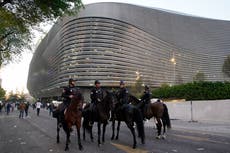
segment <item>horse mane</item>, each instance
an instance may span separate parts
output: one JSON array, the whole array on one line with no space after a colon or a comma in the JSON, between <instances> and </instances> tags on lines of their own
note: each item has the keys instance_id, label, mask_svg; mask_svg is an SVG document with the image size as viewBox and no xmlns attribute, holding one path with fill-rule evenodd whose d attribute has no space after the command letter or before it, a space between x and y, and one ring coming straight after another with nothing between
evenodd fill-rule
<instances>
[{"instance_id":1,"label":"horse mane","mask_svg":"<svg viewBox=\"0 0 230 153\"><path fill-rule=\"evenodd\" d=\"M136 105L140 103L141 101L133 95L131 94L129 94L129 102L134 105Z\"/></svg>"}]
</instances>

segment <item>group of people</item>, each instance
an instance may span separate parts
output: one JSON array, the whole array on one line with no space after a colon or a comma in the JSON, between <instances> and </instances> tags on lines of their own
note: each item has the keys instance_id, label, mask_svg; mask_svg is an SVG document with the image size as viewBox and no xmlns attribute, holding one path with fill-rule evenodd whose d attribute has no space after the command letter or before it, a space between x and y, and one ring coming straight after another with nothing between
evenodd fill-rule
<instances>
[{"instance_id":1,"label":"group of people","mask_svg":"<svg viewBox=\"0 0 230 153\"><path fill-rule=\"evenodd\" d=\"M97 111L96 107L98 103L99 103L103 100L104 96L104 93L99 80L95 80L95 85L93 89L92 89L90 93L91 103L94 104L90 106L90 110L93 111ZM69 85L63 89L63 90L62 94L64 107L63 106L61 112L64 112L65 108L67 108L69 105L73 96L73 93L77 93L75 92L78 91L80 92L80 89L75 86L75 80L71 79L69 79ZM125 85L125 83L122 79L120 82L120 87L118 91L116 92L117 98L122 107L128 104L128 96L129 92ZM151 94L150 89L146 84L144 92L141 98L142 105L141 110L143 112L146 105L150 103L151 99ZM113 112L111 118L113 118L114 117ZM122 109L120 108L115 108L115 112L116 110L117 109ZM93 118L92 116L91 118Z\"/></svg>"}]
</instances>

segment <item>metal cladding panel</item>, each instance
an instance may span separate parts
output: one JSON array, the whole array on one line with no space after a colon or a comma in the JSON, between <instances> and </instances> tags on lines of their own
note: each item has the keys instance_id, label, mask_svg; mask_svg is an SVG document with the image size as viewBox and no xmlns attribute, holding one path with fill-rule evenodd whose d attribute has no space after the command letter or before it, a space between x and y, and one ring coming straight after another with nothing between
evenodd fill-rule
<instances>
[{"instance_id":1,"label":"metal cladding panel","mask_svg":"<svg viewBox=\"0 0 230 153\"><path fill-rule=\"evenodd\" d=\"M195 74L198 72L204 73L207 81L220 81L229 80L229 78L225 78L222 72L222 67L224 60L230 52L230 21L214 20L189 16L155 9L126 4L116 3L97 3L88 5L80 11L78 15L73 17L66 17L59 20L53 27L37 48L31 61L28 82L28 88L31 94L37 97L48 97L60 94L60 86L66 85L68 79L71 77L77 80L77 86L86 87L92 86L95 79L99 79L103 86L113 87L119 85L119 80L125 80L128 86L134 84L137 78L141 76L143 83L154 87L159 86L164 83L173 84L178 84L192 81ZM170 61L174 56L175 62Z\"/></svg>"}]
</instances>

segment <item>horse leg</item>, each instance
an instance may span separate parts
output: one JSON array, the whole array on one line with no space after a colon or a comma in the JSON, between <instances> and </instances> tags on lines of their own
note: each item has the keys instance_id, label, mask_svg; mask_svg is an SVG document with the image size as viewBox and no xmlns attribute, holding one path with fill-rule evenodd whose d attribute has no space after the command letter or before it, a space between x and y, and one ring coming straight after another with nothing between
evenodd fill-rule
<instances>
[{"instance_id":1,"label":"horse leg","mask_svg":"<svg viewBox=\"0 0 230 153\"><path fill-rule=\"evenodd\" d=\"M104 123L103 125L103 129L102 142L104 143L105 142L105 138L106 126L108 124Z\"/></svg>"},{"instance_id":2,"label":"horse leg","mask_svg":"<svg viewBox=\"0 0 230 153\"><path fill-rule=\"evenodd\" d=\"M83 139L85 142L85 127L83 125Z\"/></svg>"},{"instance_id":3,"label":"horse leg","mask_svg":"<svg viewBox=\"0 0 230 153\"><path fill-rule=\"evenodd\" d=\"M77 131L78 140L79 150L82 150L83 148L82 144L81 144L80 131L80 125L76 125Z\"/></svg>"},{"instance_id":4,"label":"horse leg","mask_svg":"<svg viewBox=\"0 0 230 153\"><path fill-rule=\"evenodd\" d=\"M156 127L157 125L157 132L158 134L156 138L159 139L161 138L161 130L162 126L161 119L159 118L155 119L157 120Z\"/></svg>"},{"instance_id":5,"label":"horse leg","mask_svg":"<svg viewBox=\"0 0 230 153\"><path fill-rule=\"evenodd\" d=\"M136 147L136 142L137 144L136 139L135 131L134 124L131 122L127 123L126 123L129 129L130 129L133 136L133 149L137 148Z\"/></svg>"},{"instance_id":6,"label":"horse leg","mask_svg":"<svg viewBox=\"0 0 230 153\"><path fill-rule=\"evenodd\" d=\"M59 121L57 121L57 143L59 143L60 142L59 133L60 132Z\"/></svg>"},{"instance_id":7,"label":"horse leg","mask_svg":"<svg viewBox=\"0 0 230 153\"><path fill-rule=\"evenodd\" d=\"M65 151L69 150L69 145L70 135L70 131L67 127L67 129L65 129L66 135L66 144Z\"/></svg>"},{"instance_id":8,"label":"horse leg","mask_svg":"<svg viewBox=\"0 0 230 153\"><path fill-rule=\"evenodd\" d=\"M162 139L166 139L166 121L164 120L162 120L163 124L163 132Z\"/></svg>"},{"instance_id":9,"label":"horse leg","mask_svg":"<svg viewBox=\"0 0 230 153\"><path fill-rule=\"evenodd\" d=\"M112 135L111 140L114 140L115 132L114 133L115 129L115 120L113 118L112 123Z\"/></svg>"},{"instance_id":10,"label":"horse leg","mask_svg":"<svg viewBox=\"0 0 230 153\"><path fill-rule=\"evenodd\" d=\"M118 140L119 136L120 126L121 121L118 121L117 130L117 134L115 139Z\"/></svg>"},{"instance_id":11,"label":"horse leg","mask_svg":"<svg viewBox=\"0 0 230 153\"><path fill-rule=\"evenodd\" d=\"M98 120L98 144L99 148L101 144L100 138L101 134L101 124Z\"/></svg>"},{"instance_id":12,"label":"horse leg","mask_svg":"<svg viewBox=\"0 0 230 153\"><path fill-rule=\"evenodd\" d=\"M92 130L93 126L91 126L90 129L90 138L92 143L94 141L93 138L94 140Z\"/></svg>"}]
</instances>

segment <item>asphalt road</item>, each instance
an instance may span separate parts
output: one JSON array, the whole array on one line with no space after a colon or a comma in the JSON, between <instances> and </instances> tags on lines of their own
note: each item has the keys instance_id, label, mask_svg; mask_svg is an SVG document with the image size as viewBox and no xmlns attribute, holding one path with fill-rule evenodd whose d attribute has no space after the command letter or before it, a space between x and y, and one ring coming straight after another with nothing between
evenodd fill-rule
<instances>
[{"instance_id":1,"label":"asphalt road","mask_svg":"<svg viewBox=\"0 0 230 153\"><path fill-rule=\"evenodd\" d=\"M122 124L120 134L119 140L115 141L110 141L111 133L111 124L107 125L106 138L106 142L99 148L96 143L97 135L96 125L94 128L94 136L95 142L91 142L87 134L86 141L81 140L84 150L79 152L77 143L76 130L71 133L71 141L69 153L77 152L88 153L96 153L100 152L109 153L177 153L230 153L230 134L218 133L218 131L212 132L211 130L206 132L199 129L198 124L194 123L185 123L181 121L172 120L172 125L176 125L168 133L166 140L155 140L156 130L151 120L145 124L146 144L142 145L139 139L138 140L137 149L132 149L132 137L126 125ZM48 111L42 109L40 116L36 116L35 111L30 108L29 117L22 119L18 119L18 112L16 111L7 116L5 113L0 114L0 153L64 153L65 141L65 135L63 130L61 131L60 140L60 144L56 144L56 120L48 115ZM186 124L190 124L193 129L189 128ZM230 126L226 127L230 129ZM199 130L194 130L195 128Z\"/></svg>"}]
</instances>

